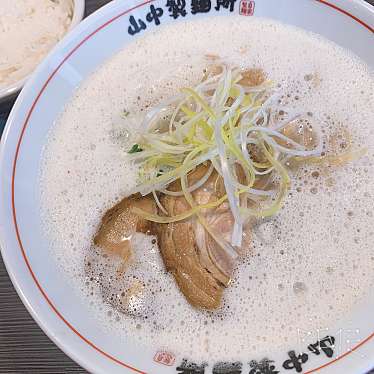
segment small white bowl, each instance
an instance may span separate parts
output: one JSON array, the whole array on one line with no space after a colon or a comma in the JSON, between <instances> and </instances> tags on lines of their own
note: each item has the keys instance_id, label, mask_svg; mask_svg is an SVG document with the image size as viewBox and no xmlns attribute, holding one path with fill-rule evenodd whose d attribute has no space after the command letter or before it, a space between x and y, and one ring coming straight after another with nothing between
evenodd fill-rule
<instances>
[{"instance_id":1,"label":"small white bowl","mask_svg":"<svg viewBox=\"0 0 374 374\"><path fill-rule=\"evenodd\" d=\"M30 74L18 81L2 88L0 86L0 103L9 99L17 94L22 88L26 82L30 75ZM67 33L73 29L76 25L80 23L84 16L85 4L85 0L71 0L73 3L73 15L72 20Z\"/></svg>"}]
</instances>

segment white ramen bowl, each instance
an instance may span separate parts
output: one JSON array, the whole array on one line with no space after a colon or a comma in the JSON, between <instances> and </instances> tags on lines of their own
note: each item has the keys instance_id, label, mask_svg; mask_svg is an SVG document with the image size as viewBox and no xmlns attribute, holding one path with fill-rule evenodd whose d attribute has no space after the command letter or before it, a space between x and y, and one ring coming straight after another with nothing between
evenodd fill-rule
<instances>
[{"instance_id":1,"label":"white ramen bowl","mask_svg":"<svg viewBox=\"0 0 374 374\"><path fill-rule=\"evenodd\" d=\"M114 1L85 20L60 42L39 67L23 89L12 111L2 138L0 160L1 186L0 231L2 255L13 283L26 307L43 330L64 352L90 372L97 373L185 373L177 369L183 358L167 352L157 352L148 347L140 349L133 344L103 330L91 315L88 308L65 281L48 249L48 244L42 238L38 201L38 171L41 154L47 133L61 110L79 83L108 58L124 47L136 37L128 33L129 15L144 19L152 3L165 9L166 0L150 2ZM264 16L318 33L355 53L374 68L374 9L362 0L257 0L253 1L237 0L232 14L225 8L218 14L228 16L244 10L248 17ZM311 373L319 370L324 373L363 373L374 367L374 298L370 298L345 321L337 321L326 333L335 336L335 349L331 358L324 354L313 354L306 346L294 347L308 353L308 360L302 366L304 372ZM295 373L295 370L285 370L282 365L288 358L288 351L269 352L268 358L279 372ZM243 363L242 373L250 373L249 361L260 357L253 357L248 348L248 360ZM187 15L185 19L215 16L219 13L215 11L201 15ZM166 16L161 19L161 25L181 20ZM204 373L212 373L213 362L207 358L208 365ZM157 28L152 23L141 34ZM347 331L354 332L353 336L347 337ZM191 0L187 0L187 10Z\"/></svg>"},{"instance_id":2,"label":"white ramen bowl","mask_svg":"<svg viewBox=\"0 0 374 374\"><path fill-rule=\"evenodd\" d=\"M29 76L29 75L9 85L4 87L0 87L0 103L12 97L18 93L22 88L25 84ZM72 0L73 10L73 14L71 23L67 31L68 32L72 30L82 20L84 16L85 4L85 0ZM40 21L43 22L43 20Z\"/></svg>"}]
</instances>

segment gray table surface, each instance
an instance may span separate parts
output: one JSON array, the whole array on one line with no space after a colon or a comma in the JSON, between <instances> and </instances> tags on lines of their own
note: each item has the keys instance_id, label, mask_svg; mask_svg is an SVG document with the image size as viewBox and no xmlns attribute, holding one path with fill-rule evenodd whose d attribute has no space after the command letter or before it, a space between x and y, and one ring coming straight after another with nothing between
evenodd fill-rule
<instances>
[{"instance_id":1,"label":"gray table surface","mask_svg":"<svg viewBox=\"0 0 374 374\"><path fill-rule=\"evenodd\" d=\"M0 374L6 373L29 374L38 374L46 373L50 374L59 373L88 373L80 367L62 352L41 330L31 317L20 300L13 287L5 269L1 256L0 257ZM103 5L112 0L86 0L86 15L90 14ZM0 105L0 135L5 121L13 102ZM373 5L374 5L374 0L366 0ZM369 373L374 374L374 369Z\"/></svg>"}]
</instances>

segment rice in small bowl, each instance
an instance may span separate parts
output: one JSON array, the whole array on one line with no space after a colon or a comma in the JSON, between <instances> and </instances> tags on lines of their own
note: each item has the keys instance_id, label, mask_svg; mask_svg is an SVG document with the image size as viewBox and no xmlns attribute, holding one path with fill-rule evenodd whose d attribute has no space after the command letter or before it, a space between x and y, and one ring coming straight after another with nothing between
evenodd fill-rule
<instances>
[{"instance_id":1,"label":"rice in small bowl","mask_svg":"<svg viewBox=\"0 0 374 374\"><path fill-rule=\"evenodd\" d=\"M82 20L84 12L84 0L3 0L0 5L0 102L14 95L22 88L28 77L39 63L67 32Z\"/></svg>"}]
</instances>

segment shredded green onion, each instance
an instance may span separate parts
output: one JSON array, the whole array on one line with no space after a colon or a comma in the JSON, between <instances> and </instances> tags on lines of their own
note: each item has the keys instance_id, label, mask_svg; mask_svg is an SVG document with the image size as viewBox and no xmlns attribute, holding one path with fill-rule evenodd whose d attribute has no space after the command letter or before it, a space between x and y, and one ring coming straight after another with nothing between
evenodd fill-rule
<instances>
[{"instance_id":1,"label":"shredded green onion","mask_svg":"<svg viewBox=\"0 0 374 374\"><path fill-rule=\"evenodd\" d=\"M152 193L158 206L163 215L153 214L134 208L135 213L148 220L160 223L168 223L177 222L195 216L215 240L231 255L235 254L233 247L241 246L243 226L251 216L260 217L272 216L280 210L290 186L290 178L286 166L290 158L315 162L322 159L322 138L318 126L313 126L312 130L316 141L312 149L286 135L283 131L291 122L303 117L301 113L290 112L280 106L279 99L280 95L268 80L255 87L248 87L241 83L242 76L239 69L232 69L222 64L220 73L211 75L194 87L183 88L179 94L154 108L145 117L142 124L143 131L136 144L130 149L131 159L140 167L138 185L132 192L145 195ZM207 209L214 209L227 200L235 221L230 244L223 242L208 225L202 212ZM226 194L216 201L198 206L193 197L193 192L204 184L214 170L223 178ZM190 206L189 210L182 214L171 216L160 203L158 197L160 193L176 196L183 196ZM198 181L189 186L187 174L203 163L209 163L209 171ZM257 188L264 178L270 178L273 190ZM181 190L176 192L168 190L169 183L180 180ZM275 114L281 111L288 113L288 117L278 120Z\"/></svg>"},{"instance_id":2,"label":"shredded green onion","mask_svg":"<svg viewBox=\"0 0 374 374\"><path fill-rule=\"evenodd\" d=\"M136 152L141 152L142 150L139 146L138 144L134 144L130 150L128 152L129 154L138 153Z\"/></svg>"}]
</instances>

